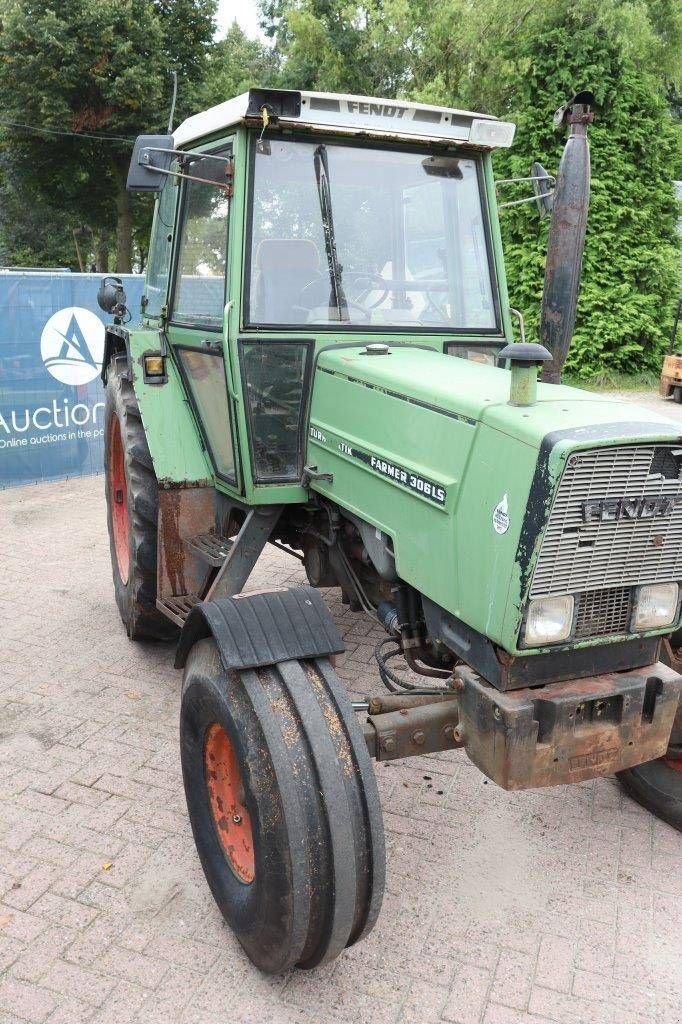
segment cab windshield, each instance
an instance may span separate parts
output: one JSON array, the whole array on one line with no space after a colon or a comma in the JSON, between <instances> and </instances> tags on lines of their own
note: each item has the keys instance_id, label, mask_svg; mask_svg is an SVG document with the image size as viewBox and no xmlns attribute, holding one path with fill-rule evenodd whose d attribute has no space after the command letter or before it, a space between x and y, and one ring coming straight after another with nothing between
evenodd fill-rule
<instances>
[{"instance_id":1,"label":"cab windshield","mask_svg":"<svg viewBox=\"0 0 682 1024\"><path fill-rule=\"evenodd\" d=\"M250 239L250 263L247 278L247 321L253 325L289 326L336 325L385 328L423 327L430 330L489 331L497 327L487 235L482 211L478 159L456 155L438 155L357 145L265 137L255 148Z\"/></svg>"}]
</instances>

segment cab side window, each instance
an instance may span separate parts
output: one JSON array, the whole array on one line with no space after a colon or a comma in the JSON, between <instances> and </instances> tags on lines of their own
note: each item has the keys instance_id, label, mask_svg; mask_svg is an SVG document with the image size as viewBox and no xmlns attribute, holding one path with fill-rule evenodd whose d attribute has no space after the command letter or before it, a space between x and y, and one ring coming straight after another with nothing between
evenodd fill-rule
<instances>
[{"instance_id":1,"label":"cab side window","mask_svg":"<svg viewBox=\"0 0 682 1024\"><path fill-rule=\"evenodd\" d=\"M218 153L194 159L185 165L184 173L197 180L186 180L184 184L184 197L173 314L174 323L213 327L221 327L225 300L225 283L229 200L225 185L227 181L226 169L230 156L230 150L223 150ZM216 156L225 156L225 160L217 160Z\"/></svg>"},{"instance_id":2,"label":"cab side window","mask_svg":"<svg viewBox=\"0 0 682 1024\"><path fill-rule=\"evenodd\" d=\"M144 310L146 316L159 317L166 302L172 245L174 222L178 191L177 180L169 176L166 183L157 200L155 212L147 266L145 291L146 303Z\"/></svg>"}]
</instances>

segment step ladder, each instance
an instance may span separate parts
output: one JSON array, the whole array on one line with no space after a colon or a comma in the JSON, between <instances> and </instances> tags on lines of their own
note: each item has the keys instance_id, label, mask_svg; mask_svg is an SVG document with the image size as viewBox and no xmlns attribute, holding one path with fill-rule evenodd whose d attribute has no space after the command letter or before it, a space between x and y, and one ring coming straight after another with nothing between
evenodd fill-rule
<instances>
[{"instance_id":1,"label":"step ladder","mask_svg":"<svg viewBox=\"0 0 682 1024\"><path fill-rule=\"evenodd\" d=\"M196 536L185 541L185 546L205 563L214 568L221 568L233 544L233 539L222 537L210 531ZM156 604L157 608L179 626L183 626L192 608L202 600L197 594L183 594L157 599Z\"/></svg>"}]
</instances>

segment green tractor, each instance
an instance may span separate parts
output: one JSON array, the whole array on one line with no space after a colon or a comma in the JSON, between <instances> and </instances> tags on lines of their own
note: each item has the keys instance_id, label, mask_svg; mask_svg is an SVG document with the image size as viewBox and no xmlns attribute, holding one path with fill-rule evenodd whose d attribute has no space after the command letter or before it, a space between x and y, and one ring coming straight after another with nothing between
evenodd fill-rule
<instances>
[{"instance_id":1,"label":"green tractor","mask_svg":"<svg viewBox=\"0 0 682 1024\"><path fill-rule=\"evenodd\" d=\"M303 92L254 89L185 121L172 135L142 136L134 147L128 188L157 193L140 327L126 327L125 296L116 278L102 281L99 304L115 318L106 333L106 493L115 596L130 639L178 639L176 665L182 669L181 755L189 814L201 863L216 902L252 961L267 973L322 964L368 933L381 909L385 855L381 813L372 762L463 748L484 774L508 790L573 783L615 772L679 828L682 804L680 684L667 639L679 628L682 570L682 440L677 424L646 410L536 378L558 379L573 325L587 204L589 95L582 93L558 112L570 135L554 188L538 164L530 176L541 208L553 205L541 337L545 345L514 342L501 245L491 151L511 145L515 126L484 115L392 100ZM350 609L377 617L387 632L375 655L385 692L351 703L333 667L344 644L318 590L337 586ZM302 560L310 586L241 593L266 543Z\"/></svg>"}]
</instances>

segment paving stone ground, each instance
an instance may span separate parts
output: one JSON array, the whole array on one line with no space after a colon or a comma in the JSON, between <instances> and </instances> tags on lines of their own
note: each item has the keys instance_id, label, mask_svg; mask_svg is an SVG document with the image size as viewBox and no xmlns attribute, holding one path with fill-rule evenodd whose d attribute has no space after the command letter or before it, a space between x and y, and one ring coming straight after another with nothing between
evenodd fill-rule
<instances>
[{"instance_id":1,"label":"paving stone ground","mask_svg":"<svg viewBox=\"0 0 682 1024\"><path fill-rule=\"evenodd\" d=\"M0 1024L128 1024L341 1024L346 1021L379 1024L679 1024L682 1020L682 836L628 800L611 778L559 789L508 794L486 781L461 753L377 767L387 833L388 883L382 914L373 935L326 968L269 980L252 968L219 915L202 876L190 833L180 777L177 732L180 675L173 669L171 647L129 644L118 619L111 586L101 477L0 491ZM340 672L354 696L380 689L370 656L378 631L368 618L348 613L330 591L330 606L348 645ZM299 581L298 564L274 549L261 559L249 586Z\"/></svg>"}]
</instances>

